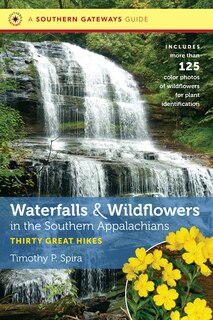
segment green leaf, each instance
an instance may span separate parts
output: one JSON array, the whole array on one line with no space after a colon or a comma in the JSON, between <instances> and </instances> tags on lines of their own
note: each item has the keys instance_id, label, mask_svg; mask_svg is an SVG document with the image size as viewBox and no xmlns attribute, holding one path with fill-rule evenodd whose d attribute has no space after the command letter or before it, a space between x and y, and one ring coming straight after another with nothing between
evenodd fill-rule
<instances>
[{"instance_id":1,"label":"green leaf","mask_svg":"<svg viewBox=\"0 0 213 320\"><path fill-rule=\"evenodd\" d=\"M140 297L137 292L138 291L132 290L132 297L133 301L137 304L140 299Z\"/></svg>"},{"instance_id":2,"label":"green leaf","mask_svg":"<svg viewBox=\"0 0 213 320\"><path fill-rule=\"evenodd\" d=\"M141 316L142 315L144 319L149 320L153 320L153 315L148 314L150 313L145 312L141 312Z\"/></svg>"},{"instance_id":3,"label":"green leaf","mask_svg":"<svg viewBox=\"0 0 213 320\"><path fill-rule=\"evenodd\" d=\"M179 295L178 299L180 299L181 306L183 307L185 303L186 289L185 285L184 287L183 284L181 282L177 282L176 290L178 291Z\"/></svg>"},{"instance_id":4,"label":"green leaf","mask_svg":"<svg viewBox=\"0 0 213 320\"><path fill-rule=\"evenodd\" d=\"M153 308L149 308L151 307L147 308L143 308L145 309L143 310L149 314L153 315L154 314L155 315L156 314L156 310Z\"/></svg>"},{"instance_id":5,"label":"green leaf","mask_svg":"<svg viewBox=\"0 0 213 320\"><path fill-rule=\"evenodd\" d=\"M170 256L169 256L165 254L163 254L164 259L165 258L174 265L176 265L176 260Z\"/></svg>"},{"instance_id":6,"label":"green leaf","mask_svg":"<svg viewBox=\"0 0 213 320\"><path fill-rule=\"evenodd\" d=\"M149 300L149 298L148 298L144 300L141 300L137 306L137 310L140 310Z\"/></svg>"},{"instance_id":7,"label":"green leaf","mask_svg":"<svg viewBox=\"0 0 213 320\"><path fill-rule=\"evenodd\" d=\"M133 303L135 302L129 301L128 300L128 305L129 307L132 311L135 316L137 313L137 304Z\"/></svg>"},{"instance_id":8,"label":"green leaf","mask_svg":"<svg viewBox=\"0 0 213 320\"><path fill-rule=\"evenodd\" d=\"M196 278L192 283L193 288L198 289L196 290L202 291L202 289L201 285L197 283Z\"/></svg>"},{"instance_id":9,"label":"green leaf","mask_svg":"<svg viewBox=\"0 0 213 320\"><path fill-rule=\"evenodd\" d=\"M190 282L192 280L192 276L186 265L181 261L180 260L176 260L176 264L178 268L182 271L183 274L188 277L189 280L190 278Z\"/></svg>"},{"instance_id":10,"label":"green leaf","mask_svg":"<svg viewBox=\"0 0 213 320\"><path fill-rule=\"evenodd\" d=\"M197 298L203 298L207 295L203 294L194 294L190 296L187 300L187 302L192 302Z\"/></svg>"}]
</instances>

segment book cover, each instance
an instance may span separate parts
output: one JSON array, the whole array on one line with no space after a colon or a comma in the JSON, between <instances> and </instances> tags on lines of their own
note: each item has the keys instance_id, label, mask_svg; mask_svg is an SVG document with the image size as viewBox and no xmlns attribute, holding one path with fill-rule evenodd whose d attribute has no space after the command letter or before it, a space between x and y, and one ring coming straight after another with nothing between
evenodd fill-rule
<instances>
[{"instance_id":1,"label":"book cover","mask_svg":"<svg viewBox=\"0 0 213 320\"><path fill-rule=\"evenodd\" d=\"M213 132L212 123L212 81L213 49L212 24L213 10L211 1L188 0L142 1L125 0L91 1L21 1L6 0L1 3L0 42L0 210L1 217L0 232L0 319L64 319L98 320L102 319L163 320L212 320L212 281L213 248L212 225L213 184L212 151Z\"/></svg>"}]
</instances>

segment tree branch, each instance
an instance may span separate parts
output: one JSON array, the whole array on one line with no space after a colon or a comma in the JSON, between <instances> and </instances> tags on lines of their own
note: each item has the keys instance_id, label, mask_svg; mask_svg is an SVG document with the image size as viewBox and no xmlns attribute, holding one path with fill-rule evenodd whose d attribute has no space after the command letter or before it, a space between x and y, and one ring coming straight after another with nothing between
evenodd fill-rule
<instances>
[{"instance_id":1,"label":"tree branch","mask_svg":"<svg viewBox=\"0 0 213 320\"><path fill-rule=\"evenodd\" d=\"M80 3L76 0L70 0L71 4L72 2L75 7L80 7Z\"/></svg>"},{"instance_id":2,"label":"tree branch","mask_svg":"<svg viewBox=\"0 0 213 320\"><path fill-rule=\"evenodd\" d=\"M130 320L128 312L127 311L127 310L121 307L121 309L124 313L128 320L129 318Z\"/></svg>"},{"instance_id":3,"label":"tree branch","mask_svg":"<svg viewBox=\"0 0 213 320\"><path fill-rule=\"evenodd\" d=\"M63 9L63 5L62 0L59 0L59 5L60 9Z\"/></svg>"},{"instance_id":4,"label":"tree branch","mask_svg":"<svg viewBox=\"0 0 213 320\"><path fill-rule=\"evenodd\" d=\"M9 3L10 0L4 0L4 8L7 9L8 9Z\"/></svg>"}]
</instances>

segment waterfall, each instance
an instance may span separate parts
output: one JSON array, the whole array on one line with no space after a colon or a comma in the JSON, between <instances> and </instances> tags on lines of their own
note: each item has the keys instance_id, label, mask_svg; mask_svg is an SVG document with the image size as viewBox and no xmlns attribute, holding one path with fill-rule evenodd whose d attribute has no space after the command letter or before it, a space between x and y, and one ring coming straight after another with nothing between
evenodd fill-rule
<instances>
[{"instance_id":1,"label":"waterfall","mask_svg":"<svg viewBox=\"0 0 213 320\"><path fill-rule=\"evenodd\" d=\"M105 57L68 43L52 42L31 43L27 42L15 42L14 44L22 54L22 60L31 58L38 74L37 89L40 93L38 107L42 106L44 111L45 129L27 140L33 151L33 163L36 174L37 196L78 196L82 197L107 196L150 195L156 194L162 196L213 196L213 169L203 167L184 158L178 153L165 152L153 145L148 133L145 107L145 103L141 98L137 83L130 74ZM44 271L28 270L23 272L19 271L9 271L0 274L0 279L4 287L5 294L12 294L14 302L23 302L27 303L40 302L43 298L47 298L42 290L45 284L52 281L53 271ZM81 294L90 296L94 291L103 292L110 280L115 277L115 273L108 270L92 270L88 269L78 272L78 278ZM18 57L15 65L21 65ZM13 53L12 60L17 57Z\"/></svg>"},{"instance_id":2,"label":"waterfall","mask_svg":"<svg viewBox=\"0 0 213 320\"><path fill-rule=\"evenodd\" d=\"M54 139L58 137L59 133L59 107L60 95L59 97L60 90L60 86L56 68L47 57L39 53L39 52L32 43L27 43L28 48L29 46L29 51L32 56L38 71L40 80L40 88L43 101L44 115L45 113L46 130L47 134L50 139Z\"/></svg>"},{"instance_id":3,"label":"waterfall","mask_svg":"<svg viewBox=\"0 0 213 320\"><path fill-rule=\"evenodd\" d=\"M122 185L123 193L144 194L157 194L165 196L185 196L193 196L195 195L199 197L207 196L211 196L213 191L212 185L212 181L213 175L207 169L203 168L163 168L151 168L147 167L143 168L133 165L129 165L129 173L127 176L127 181L120 181L120 185Z\"/></svg>"},{"instance_id":4,"label":"waterfall","mask_svg":"<svg viewBox=\"0 0 213 320\"><path fill-rule=\"evenodd\" d=\"M85 132L86 137L103 138L114 138L117 136L123 139L142 139L147 138L147 129L145 113L136 83L133 79L132 75L117 66L106 58L102 56L68 43L63 43L61 48L68 66L74 62L78 64L82 71L85 84L85 123L86 127ZM72 68L68 67L68 78L73 78Z\"/></svg>"},{"instance_id":5,"label":"waterfall","mask_svg":"<svg viewBox=\"0 0 213 320\"><path fill-rule=\"evenodd\" d=\"M207 196L213 194L212 179L212 172L199 166L192 165L180 156L171 157L154 147L148 136L144 103L141 99L136 83L131 75L106 58L97 54L68 43L25 43L33 58L35 65L38 70L46 122L46 131L50 138L54 139L62 135L63 128L75 122L77 131L79 118L78 105L72 99L69 106L65 102L69 97L83 99L84 140L81 144L85 146L84 157L76 154L75 158L71 157L66 160L69 165L57 165L57 161L53 161L49 165L43 166L42 170L38 170L38 189L42 189L42 194L55 195L88 196L97 196L113 195L106 184L106 174L103 161L119 161L126 175L121 180L117 179L120 189L118 195L133 193L158 193L167 196ZM146 148L159 155L159 161L155 161L154 166L141 158ZM88 158L91 154L96 149L95 159ZM92 181L92 189L87 181ZM140 161L137 161L138 153ZM104 143L104 153L102 147Z\"/></svg>"},{"instance_id":6,"label":"waterfall","mask_svg":"<svg viewBox=\"0 0 213 320\"><path fill-rule=\"evenodd\" d=\"M86 297L92 297L95 293L99 293L104 294L105 290L111 286L111 288L115 286L116 286L115 280L116 278L116 270L110 270L112 269L107 270L99 269L85 269L80 272L79 281L79 287L81 294L81 296Z\"/></svg>"},{"instance_id":7,"label":"waterfall","mask_svg":"<svg viewBox=\"0 0 213 320\"><path fill-rule=\"evenodd\" d=\"M56 269L48 270L29 270L5 270L1 271L0 276L0 281L5 284L4 292L5 296L11 296L11 303L26 303L30 304L35 303L41 303L42 301L53 302L57 300L57 297L51 296L51 299L48 294L50 293L46 287L49 283L50 284L56 283L55 276L60 277L62 283L67 281L69 276L62 270L54 270ZM57 281L57 283L61 283ZM66 294L66 292L63 293Z\"/></svg>"},{"instance_id":8,"label":"waterfall","mask_svg":"<svg viewBox=\"0 0 213 320\"><path fill-rule=\"evenodd\" d=\"M102 165L97 161L81 157L77 157L69 156L65 158L63 154L62 157L63 161L52 161L48 164L44 164L39 161L35 162L34 165L37 171L37 186L39 195L48 196L55 194L57 191L57 195L62 196L71 196L78 197L83 196L90 197L99 196L103 197L106 193L106 185L107 183L104 171Z\"/></svg>"},{"instance_id":9,"label":"waterfall","mask_svg":"<svg viewBox=\"0 0 213 320\"><path fill-rule=\"evenodd\" d=\"M84 104L85 112L84 116L85 126L85 137L90 138L102 138L106 139L111 138L134 139L144 140L148 138L144 102L140 99L139 91L132 75L117 66L106 58L77 46L66 43L62 43L59 48L60 55L52 55L51 44L45 42L42 46L38 44L26 43L35 65L39 74L40 82L40 88L43 100L43 105L45 114L46 128L47 135L52 139L58 137L60 133L60 120L66 120L63 113L61 116L61 107L64 103L63 96L70 96L80 97L84 96ZM66 79L65 84L60 83Z\"/></svg>"}]
</instances>

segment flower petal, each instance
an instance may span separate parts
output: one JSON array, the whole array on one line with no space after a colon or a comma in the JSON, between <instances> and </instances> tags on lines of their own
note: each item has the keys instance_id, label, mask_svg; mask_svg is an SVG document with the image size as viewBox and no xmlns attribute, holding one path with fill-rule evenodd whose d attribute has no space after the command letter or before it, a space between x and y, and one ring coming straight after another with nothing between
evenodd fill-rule
<instances>
[{"instance_id":1,"label":"flower petal","mask_svg":"<svg viewBox=\"0 0 213 320\"><path fill-rule=\"evenodd\" d=\"M157 306L160 306L164 304L164 300L161 296L157 295L156 294L153 298L154 301Z\"/></svg>"},{"instance_id":2,"label":"flower petal","mask_svg":"<svg viewBox=\"0 0 213 320\"><path fill-rule=\"evenodd\" d=\"M146 255L146 250L143 248L137 248L135 252L138 259L142 261L145 257Z\"/></svg>"},{"instance_id":3,"label":"flower petal","mask_svg":"<svg viewBox=\"0 0 213 320\"><path fill-rule=\"evenodd\" d=\"M176 304L174 300L170 299L169 299L164 302L164 306L166 310L170 310L176 306Z\"/></svg>"}]
</instances>

